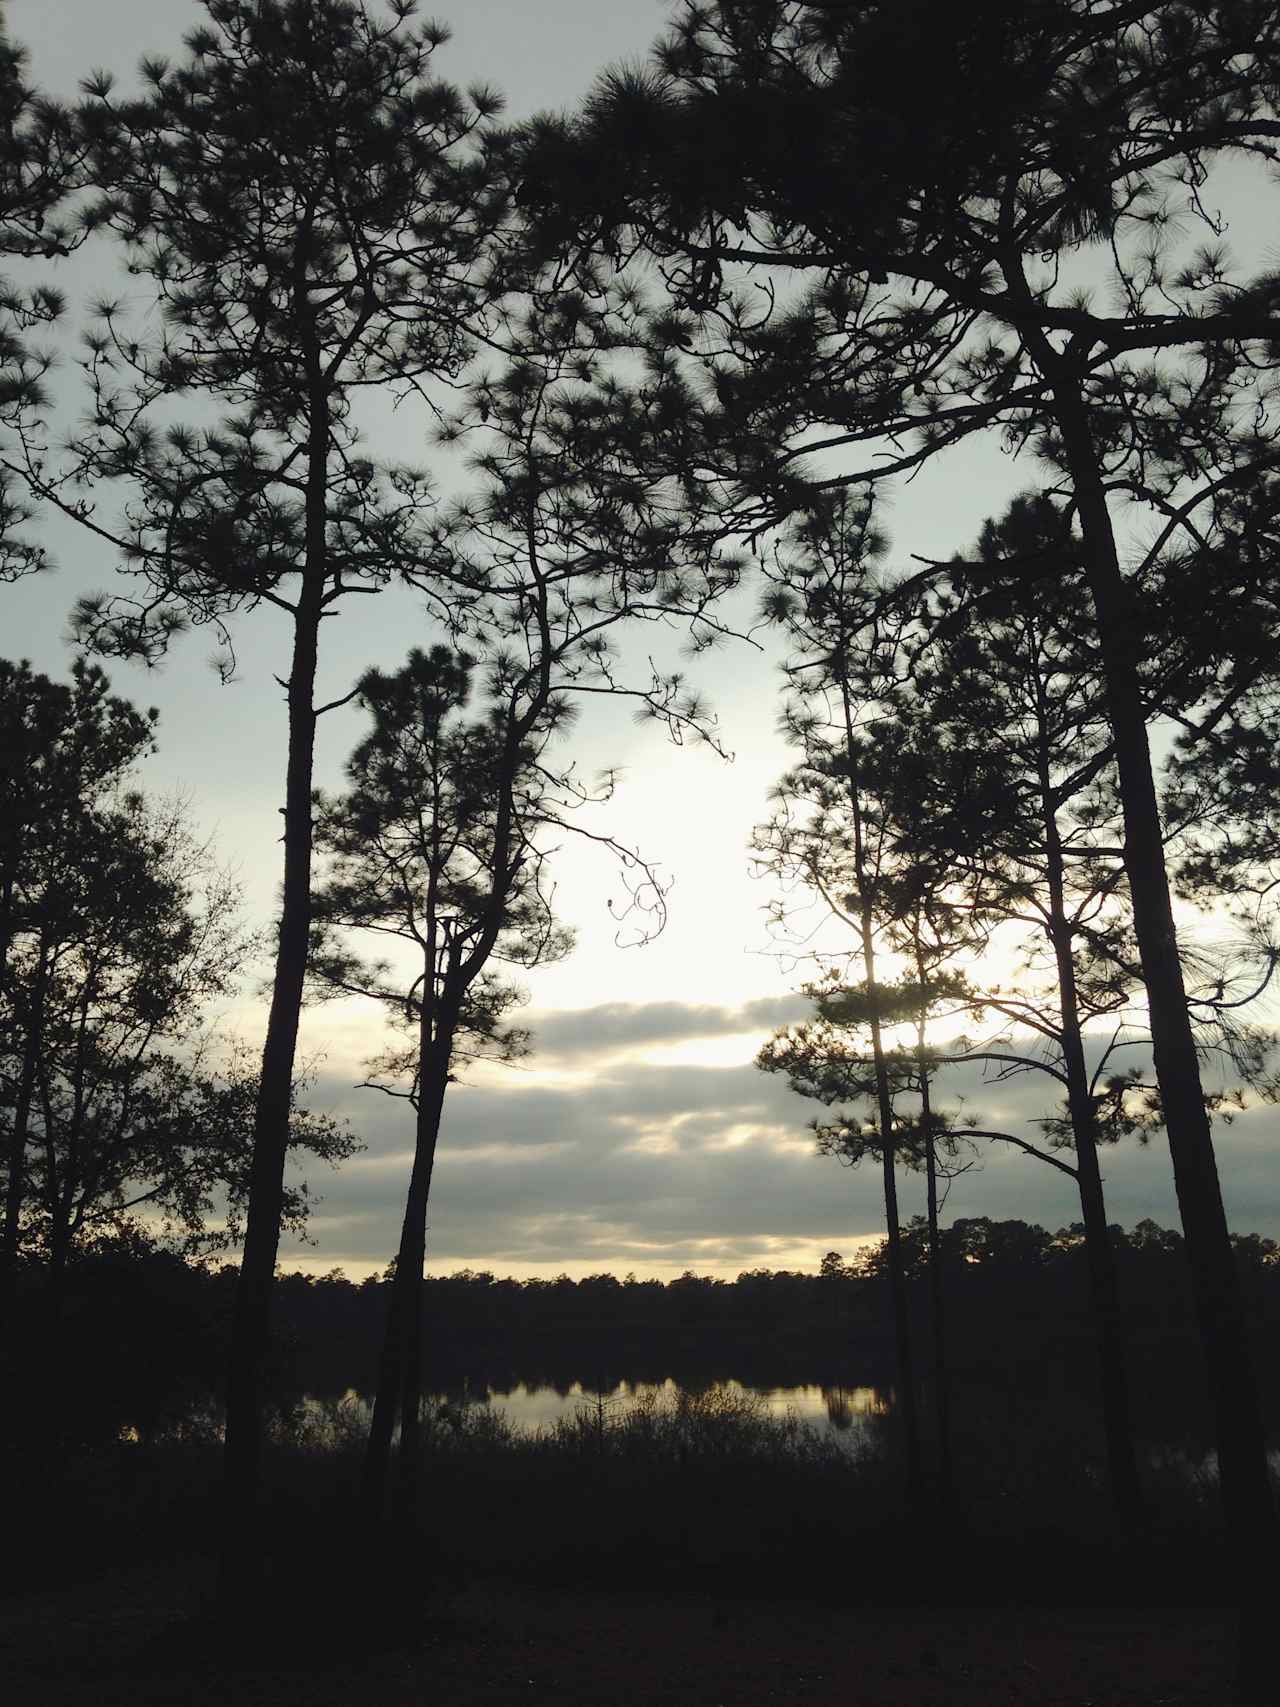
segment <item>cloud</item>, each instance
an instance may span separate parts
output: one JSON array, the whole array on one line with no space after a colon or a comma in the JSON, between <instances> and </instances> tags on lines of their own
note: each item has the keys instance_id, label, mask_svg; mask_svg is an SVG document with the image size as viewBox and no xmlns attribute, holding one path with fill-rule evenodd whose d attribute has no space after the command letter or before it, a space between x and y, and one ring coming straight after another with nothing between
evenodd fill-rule
<instances>
[{"instance_id":1,"label":"cloud","mask_svg":"<svg viewBox=\"0 0 1280 1707\"><path fill-rule=\"evenodd\" d=\"M586 1056L608 1056L648 1044L681 1042L695 1039L770 1031L803 1018L810 1005L802 996L763 997L737 1008L669 1001L639 1004L617 1002L573 1010L530 1012L521 1019L534 1033L534 1046L538 1058L574 1059Z\"/></svg>"},{"instance_id":2,"label":"cloud","mask_svg":"<svg viewBox=\"0 0 1280 1707\"><path fill-rule=\"evenodd\" d=\"M816 1266L825 1249L851 1250L884 1226L880 1170L870 1162L853 1171L814 1155L807 1124L820 1109L752 1066L667 1066L617 1053L616 1045L739 1032L744 1014L776 1024L777 1002L733 1010L660 1003L644 1007L619 1004L550 1017L578 1047L573 1081L544 1083L516 1071L450 1089L433 1183L429 1245L433 1270L492 1265L507 1273L543 1267L678 1272L684 1267L728 1273L756 1266ZM322 1263L386 1263L397 1240L413 1132L409 1107L332 1078L318 1082L311 1101L341 1108L370 1148L336 1175L312 1177L322 1196L311 1227ZM985 1144L977 1167L952 1184L945 1215L1026 1219L1056 1228L1081 1218L1072 1179L1006 1145ZM1273 1111L1257 1108L1217 1134L1228 1211L1238 1229L1280 1237L1280 1185ZM1102 1154L1110 1216L1126 1226L1148 1216L1169 1226L1179 1224L1167 1147L1159 1135L1145 1148L1132 1141ZM971 1066L952 1075L943 1097L1004 1128L1043 1143L1035 1121L1056 1098L1056 1086L1039 1073L990 1084ZM922 1181L905 1173L899 1177L903 1216L924 1211Z\"/></svg>"}]
</instances>

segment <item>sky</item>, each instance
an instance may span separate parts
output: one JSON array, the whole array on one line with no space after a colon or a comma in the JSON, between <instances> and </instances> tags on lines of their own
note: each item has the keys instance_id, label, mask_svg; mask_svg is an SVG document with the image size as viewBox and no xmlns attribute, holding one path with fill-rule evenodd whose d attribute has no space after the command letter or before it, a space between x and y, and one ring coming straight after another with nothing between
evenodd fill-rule
<instances>
[{"instance_id":1,"label":"sky","mask_svg":"<svg viewBox=\"0 0 1280 1707\"><path fill-rule=\"evenodd\" d=\"M428 1266L437 1273L465 1266L514 1275L601 1272L672 1276L687 1268L727 1276L755 1267L815 1269L822 1255L876 1237L883 1221L878 1177L814 1157L807 1123L817 1110L751 1062L773 1027L803 1015L803 969L770 938L764 914L774 890L751 871L747 842L790 755L778 734L778 653L741 642L687 666L714 706L731 763L706 750L676 749L621 708L597 707L573 737L582 768L621 767L606 828L657 864L670 888L667 930L647 946L622 946L608 904L620 894L618 871L601 852L567 844L555 858L556 910L579 934L573 956L527 977L536 1053L518 1066L480 1069L450 1093L432 1197ZM268 922L278 886L285 718L275 676L285 669L283 620L263 610L237 628L238 678L224 687L208 663L208 636L188 635L159 670L111 664L115 691L160 709L159 750L140 778L152 791L183 794L193 818L242 877L250 916ZM411 1138L406 1104L355 1087L381 1036L378 1016L348 1001L306 1015L301 1051L314 1072L307 1105L344 1115L368 1149L339 1172L313 1171L312 1246L284 1246L284 1266L364 1275L384 1267L396 1244ZM436 61L439 73L462 86L481 79L506 93L510 117L575 104L607 62L643 56L667 8L634 0L543 0L539 7L471 0L437 12L455 33ZM33 80L66 99L90 69L107 67L127 90L139 54L180 54L180 34L203 16L191 0L6 0L7 28L30 48ZM1035 477L988 445L965 445L889 497L884 516L896 560L951 554ZM0 591L0 651L60 677L70 668L66 618L77 595L112 583L111 552L70 523L46 523L57 572ZM388 590L328 626L317 692L339 698L370 663L393 669L428 632L413 596ZM1079 1219L1069 1179L1013 1151L993 1151L952 1186L948 1215L1017 1216L1056 1227ZM1228 1212L1239 1229L1280 1236L1280 1188L1270 1156L1274 1115L1253 1109L1219 1137ZM1167 1153L1160 1141L1109 1155L1105 1171L1113 1220L1177 1222ZM1044 1092L1028 1080L984 1086L974 1076L960 1087L975 1111L1032 1135ZM316 780L332 788L362 727L357 713L343 712L322 720ZM110 256L88 247L59 276L75 298L102 288ZM221 1023L252 1041L262 1034L256 967ZM388 416L377 437L407 459L427 454L404 421ZM79 407L74 370L65 364L55 391L66 421ZM922 1210L922 1190L906 1181L904 1211ZM744 629L753 618L750 595L735 610Z\"/></svg>"}]
</instances>

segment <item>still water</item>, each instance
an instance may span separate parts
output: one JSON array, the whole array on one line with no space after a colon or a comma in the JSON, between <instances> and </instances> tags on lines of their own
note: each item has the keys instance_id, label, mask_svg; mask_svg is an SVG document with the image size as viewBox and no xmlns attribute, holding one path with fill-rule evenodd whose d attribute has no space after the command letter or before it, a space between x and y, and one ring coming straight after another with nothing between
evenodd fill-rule
<instances>
[{"instance_id":1,"label":"still water","mask_svg":"<svg viewBox=\"0 0 1280 1707\"><path fill-rule=\"evenodd\" d=\"M609 1414L622 1414L639 1399L651 1397L664 1407L678 1402L681 1389L669 1379L658 1386L623 1382L602 1395L575 1382L566 1391L546 1386L532 1388L521 1383L508 1392L483 1389L469 1396L486 1401L495 1412L501 1412L513 1426L526 1431L549 1427L564 1418L571 1418L583 1408L593 1412L601 1403ZM731 1381L718 1384L721 1391L747 1401L754 1399L772 1416L783 1418L792 1414L800 1421L820 1429L844 1432L888 1411L888 1394L869 1387L798 1386L756 1389Z\"/></svg>"},{"instance_id":2,"label":"still water","mask_svg":"<svg viewBox=\"0 0 1280 1707\"><path fill-rule=\"evenodd\" d=\"M655 1404L666 1410L680 1402L683 1389L670 1378L659 1384L622 1382L603 1392L580 1382L559 1386L518 1384L506 1389L479 1384L426 1396L430 1402L453 1407L485 1405L522 1433L550 1429L562 1421L571 1421L582 1412L620 1418L636 1405ZM717 1383L714 1391L731 1404L754 1408L779 1421L791 1417L822 1432L849 1434L888 1412L892 1403L891 1391L867 1386L798 1386L753 1388L732 1380ZM368 1398L351 1390L341 1400L343 1407L367 1412ZM328 1410L333 1403L310 1398L303 1403L317 1411Z\"/></svg>"}]
</instances>

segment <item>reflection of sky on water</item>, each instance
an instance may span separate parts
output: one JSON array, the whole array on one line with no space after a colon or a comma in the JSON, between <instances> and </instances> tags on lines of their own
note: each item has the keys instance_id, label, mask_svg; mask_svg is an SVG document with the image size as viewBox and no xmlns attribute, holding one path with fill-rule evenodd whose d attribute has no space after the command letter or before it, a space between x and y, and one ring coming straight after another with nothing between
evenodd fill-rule
<instances>
[{"instance_id":1,"label":"reflection of sky on water","mask_svg":"<svg viewBox=\"0 0 1280 1707\"><path fill-rule=\"evenodd\" d=\"M683 1390L693 1401L703 1394L722 1394L732 1411L739 1402L745 1410L759 1405L768 1417L781 1421L791 1418L822 1433L855 1437L858 1430L892 1410L893 1390L861 1386L801 1386L753 1388L731 1379L688 1390L670 1378L660 1383L621 1382L602 1391L595 1384L578 1382L554 1386L519 1383L506 1390L480 1383L425 1394L426 1403L459 1413L463 1407L485 1405L520 1432L551 1430L559 1421L572 1421L581 1411L593 1416L599 1406L607 1417L621 1419L632 1405L648 1402L664 1412L676 1408ZM315 1445L361 1442L367 1431L371 1412L371 1397L352 1388L337 1396L302 1395L287 1411ZM211 1440L222 1438L222 1407L211 1402L192 1409L181 1430ZM121 1426L119 1440L137 1442L141 1432L131 1424Z\"/></svg>"},{"instance_id":2,"label":"reflection of sky on water","mask_svg":"<svg viewBox=\"0 0 1280 1707\"><path fill-rule=\"evenodd\" d=\"M472 1401L485 1401L515 1427L527 1431L554 1426L560 1419L570 1419L582 1408L594 1409L601 1402L608 1413L617 1415L642 1396L651 1395L663 1407L677 1402L680 1386L670 1378L659 1385L622 1382L602 1394L577 1382L563 1389L546 1386L532 1387L522 1383L507 1391L485 1388L470 1389L465 1396ZM864 1386L846 1387L799 1386L753 1389L731 1380L718 1384L726 1393L758 1398L770 1415L781 1419L792 1414L804 1423L826 1431L845 1432L887 1412L892 1401L888 1392Z\"/></svg>"}]
</instances>

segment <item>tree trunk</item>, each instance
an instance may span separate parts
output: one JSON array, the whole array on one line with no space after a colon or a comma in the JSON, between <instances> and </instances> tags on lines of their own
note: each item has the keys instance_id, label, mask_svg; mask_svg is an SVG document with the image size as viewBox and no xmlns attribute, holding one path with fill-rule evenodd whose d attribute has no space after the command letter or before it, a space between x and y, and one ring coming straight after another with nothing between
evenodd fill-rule
<instances>
[{"instance_id":1,"label":"tree trunk","mask_svg":"<svg viewBox=\"0 0 1280 1707\"><path fill-rule=\"evenodd\" d=\"M400 1294L395 1274L387 1284L388 1296L370 1427L362 1463L360 1499L367 1527L374 1534L380 1529L384 1516L391 1446L400 1396L401 1381L400 1368L401 1333L399 1316ZM402 1228L401 1247L405 1244Z\"/></svg>"},{"instance_id":2,"label":"tree trunk","mask_svg":"<svg viewBox=\"0 0 1280 1707\"><path fill-rule=\"evenodd\" d=\"M401 1420L397 1527L410 1535L416 1518L420 1437L423 1307L422 1293L427 1211L454 1028L447 1027L447 1041L426 1044L415 1126L415 1149L384 1332L378 1384L362 1476L362 1501L369 1526L379 1529L386 1514L391 1438L397 1411Z\"/></svg>"},{"instance_id":3,"label":"tree trunk","mask_svg":"<svg viewBox=\"0 0 1280 1707\"><path fill-rule=\"evenodd\" d=\"M1257 1693L1276 1690L1270 1628L1272 1595L1258 1562L1275 1557L1277 1534L1243 1301L1223 1206L1209 1119L1205 1108L1178 949L1138 671L1139 613L1119 567L1115 541L1082 396L1073 374L1054 376L1054 396L1080 517L1106 683L1124 813L1124 858L1150 1015L1153 1052L1216 1422L1221 1494L1241 1605L1240 1673L1243 1686Z\"/></svg>"},{"instance_id":4,"label":"tree trunk","mask_svg":"<svg viewBox=\"0 0 1280 1707\"><path fill-rule=\"evenodd\" d=\"M936 1144L932 1121L930 1076L923 1064L924 1028L921 1024L917 1029L922 1064L920 1082L921 1117L925 1135L927 1218L934 1360L935 1424L937 1431L937 1493L943 1505L950 1505L954 1489L950 1410L950 1381L947 1354L944 1282L938 1204Z\"/></svg>"},{"instance_id":5,"label":"tree trunk","mask_svg":"<svg viewBox=\"0 0 1280 1707\"><path fill-rule=\"evenodd\" d=\"M227 1392L225 1467L227 1522L218 1593L223 1603L250 1610L256 1606L263 1573L263 1542L259 1512L262 1444L262 1380L270 1328L270 1309L279 1241L294 1065L308 954L311 914L312 784L315 735L314 688L323 582L319 576L306 576L296 612L293 657L288 686L289 725L284 840L284 881L274 977L256 1108L244 1247L236 1291Z\"/></svg>"},{"instance_id":6,"label":"tree trunk","mask_svg":"<svg viewBox=\"0 0 1280 1707\"><path fill-rule=\"evenodd\" d=\"M15 931L15 909L13 901L15 885L15 877L11 864L6 863L3 878L0 882L0 998L9 995L10 970L9 965ZM18 858L16 850L12 858Z\"/></svg>"},{"instance_id":7,"label":"tree trunk","mask_svg":"<svg viewBox=\"0 0 1280 1707\"><path fill-rule=\"evenodd\" d=\"M66 1303L66 1284L71 1242L70 1230L62 1213L52 1216L50 1231L49 1262L45 1278L45 1294L47 1306L47 1327L51 1340L56 1341L61 1325ZM61 1368L63 1360L55 1355L49 1359L50 1367L56 1372Z\"/></svg>"},{"instance_id":8,"label":"tree trunk","mask_svg":"<svg viewBox=\"0 0 1280 1707\"><path fill-rule=\"evenodd\" d=\"M851 694L846 676L839 677L844 723L846 772L854 839L855 878L858 888L861 957L871 1012L870 1023L886 1218L886 1234L898 1380L898 1402L905 1448L908 1497L914 1501L920 1496L921 1452L912 1344L896 1182L893 1112L881 1027L874 1005L876 961L874 931L874 911L866 865L862 807L858 775Z\"/></svg>"},{"instance_id":9,"label":"tree trunk","mask_svg":"<svg viewBox=\"0 0 1280 1707\"><path fill-rule=\"evenodd\" d=\"M891 1294L899 1384L897 1397L900 1411L906 1456L907 1485L909 1497L915 1500L920 1490L921 1454L910 1321L896 1184L895 1150L891 1136L887 1141L882 1138L882 1170ZM882 1113L881 1123L883 1135L885 1122Z\"/></svg>"},{"instance_id":10,"label":"tree trunk","mask_svg":"<svg viewBox=\"0 0 1280 1707\"><path fill-rule=\"evenodd\" d=\"M1050 931L1059 990L1061 1041L1069 1113L1077 1161L1077 1178L1084 1229L1109 1478L1114 1509L1121 1523L1129 1527L1143 1516L1144 1504L1134 1440L1117 1272L1108 1226L1096 1138L1096 1124L1080 1026L1075 965L1065 902L1065 863L1054 805L1047 755L1042 750L1039 765L1050 909Z\"/></svg>"},{"instance_id":11,"label":"tree trunk","mask_svg":"<svg viewBox=\"0 0 1280 1707\"><path fill-rule=\"evenodd\" d=\"M8 1176L5 1202L3 1232L0 1242L0 1332L4 1332L12 1305L16 1271L21 1216L26 1190L26 1153L42 1033L47 968L43 951L27 1023L21 1073L13 1110L8 1150Z\"/></svg>"},{"instance_id":12,"label":"tree trunk","mask_svg":"<svg viewBox=\"0 0 1280 1707\"><path fill-rule=\"evenodd\" d=\"M30 1397L34 1431L32 1439L32 1473L57 1486L67 1465L68 1420L72 1413L74 1372L60 1349L63 1343L71 1233L60 1204L50 1203L49 1260L43 1278L43 1296L36 1301L42 1308L39 1321L45 1349L36 1390Z\"/></svg>"},{"instance_id":13,"label":"tree trunk","mask_svg":"<svg viewBox=\"0 0 1280 1707\"><path fill-rule=\"evenodd\" d=\"M892 1104L880 1022L873 1009L871 1032L881 1154L892 1309L899 1383L898 1398L906 1456L907 1489L909 1498L915 1501L920 1491L922 1461L911 1330L896 1181L896 1156ZM874 1001L875 979L875 958L869 907L864 905L862 927L863 966L868 992Z\"/></svg>"},{"instance_id":14,"label":"tree trunk","mask_svg":"<svg viewBox=\"0 0 1280 1707\"><path fill-rule=\"evenodd\" d=\"M398 1524L405 1539L411 1543L417 1531L421 1474L421 1418L424 1318L423 1291L428 1202L452 1050L454 1023L447 1023L433 1045L431 1081L422 1084L417 1121L414 1168L405 1220L409 1241L401 1257L406 1263L401 1322L401 1439L398 1466Z\"/></svg>"}]
</instances>

